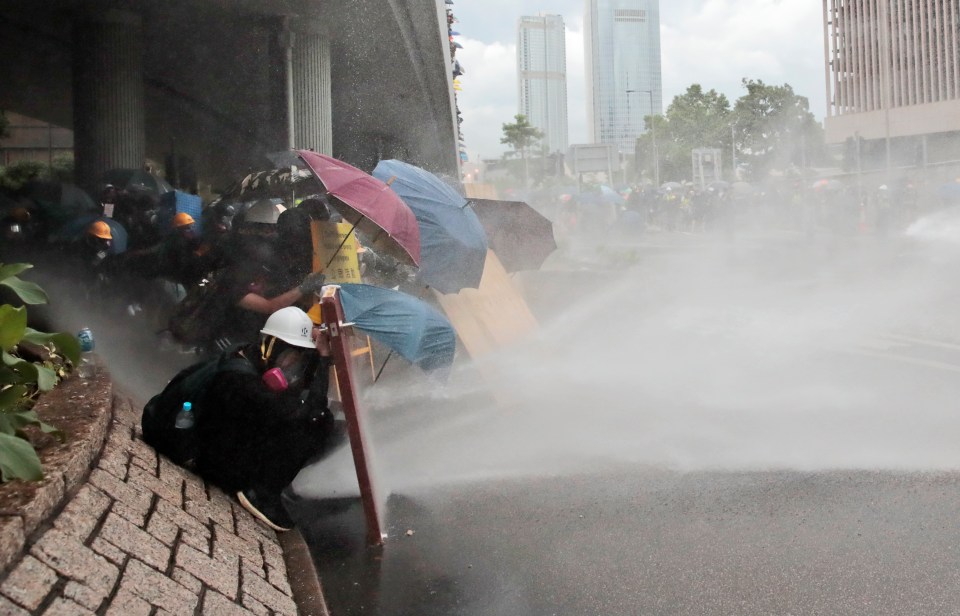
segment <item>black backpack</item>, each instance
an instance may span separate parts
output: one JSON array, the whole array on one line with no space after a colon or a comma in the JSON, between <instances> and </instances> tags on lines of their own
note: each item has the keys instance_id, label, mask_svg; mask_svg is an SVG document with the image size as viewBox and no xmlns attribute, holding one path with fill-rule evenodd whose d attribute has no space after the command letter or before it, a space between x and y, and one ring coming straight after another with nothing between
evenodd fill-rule
<instances>
[{"instance_id":1,"label":"black backpack","mask_svg":"<svg viewBox=\"0 0 960 616\"><path fill-rule=\"evenodd\" d=\"M230 307L215 277L211 276L201 283L190 288L183 300L179 302L168 323L168 330L177 341L187 344L203 345L212 341L216 335L218 325L226 319Z\"/></svg>"},{"instance_id":2,"label":"black backpack","mask_svg":"<svg viewBox=\"0 0 960 616\"><path fill-rule=\"evenodd\" d=\"M186 465L195 458L199 447L195 429L176 429L175 420L184 402L191 402L195 418L199 419L203 412L201 401L207 387L217 373L231 371L254 375L259 373L247 358L235 354L243 345L234 345L216 357L196 363L184 369L174 376L161 392L152 397L144 407L141 420L144 441L178 465Z\"/></svg>"}]
</instances>

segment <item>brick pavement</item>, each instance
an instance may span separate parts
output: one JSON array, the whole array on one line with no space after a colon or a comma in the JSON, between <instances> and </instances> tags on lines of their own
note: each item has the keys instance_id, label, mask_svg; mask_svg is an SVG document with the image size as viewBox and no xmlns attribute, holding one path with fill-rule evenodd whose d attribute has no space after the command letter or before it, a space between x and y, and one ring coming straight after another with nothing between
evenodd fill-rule
<instances>
[{"instance_id":1,"label":"brick pavement","mask_svg":"<svg viewBox=\"0 0 960 616\"><path fill-rule=\"evenodd\" d=\"M113 397L113 418L102 452L85 482L55 517L29 538L18 563L15 559L0 582L0 615L93 614L134 616L160 614L265 615L298 613L277 534L252 519L235 501L197 477L161 458L138 438L139 412L125 397Z\"/></svg>"}]
</instances>

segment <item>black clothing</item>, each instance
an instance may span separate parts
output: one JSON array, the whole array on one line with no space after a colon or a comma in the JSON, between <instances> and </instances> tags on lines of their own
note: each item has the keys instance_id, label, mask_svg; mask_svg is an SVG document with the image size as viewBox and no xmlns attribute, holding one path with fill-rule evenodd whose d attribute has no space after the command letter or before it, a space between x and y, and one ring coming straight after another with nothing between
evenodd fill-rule
<instances>
[{"instance_id":1,"label":"black clothing","mask_svg":"<svg viewBox=\"0 0 960 616\"><path fill-rule=\"evenodd\" d=\"M253 375L236 372L223 372L216 375L203 394L200 406L204 412L198 417L195 428L200 446L196 467L199 475L230 492L251 489L267 494L278 495L308 461L323 452L328 439L333 433L334 421L326 403L330 358L319 358L314 363L316 369L309 372L312 378L303 391L292 390L276 393L269 391L260 378L266 367L259 360L259 344L252 344L240 351L248 358L253 357L258 373Z\"/></svg>"}]
</instances>

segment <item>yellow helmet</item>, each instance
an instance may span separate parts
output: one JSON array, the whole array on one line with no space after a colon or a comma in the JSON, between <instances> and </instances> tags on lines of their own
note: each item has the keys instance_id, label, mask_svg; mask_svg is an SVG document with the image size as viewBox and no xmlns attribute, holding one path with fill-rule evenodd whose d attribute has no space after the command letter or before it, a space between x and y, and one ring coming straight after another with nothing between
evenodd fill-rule
<instances>
[{"instance_id":1,"label":"yellow helmet","mask_svg":"<svg viewBox=\"0 0 960 616\"><path fill-rule=\"evenodd\" d=\"M194 224L195 221L192 216L185 212L179 212L174 216L173 221L173 227L178 228Z\"/></svg>"},{"instance_id":2,"label":"yellow helmet","mask_svg":"<svg viewBox=\"0 0 960 616\"><path fill-rule=\"evenodd\" d=\"M109 226L106 222L97 220L87 227L87 233L94 236L102 239L111 240L113 239L111 230Z\"/></svg>"}]
</instances>

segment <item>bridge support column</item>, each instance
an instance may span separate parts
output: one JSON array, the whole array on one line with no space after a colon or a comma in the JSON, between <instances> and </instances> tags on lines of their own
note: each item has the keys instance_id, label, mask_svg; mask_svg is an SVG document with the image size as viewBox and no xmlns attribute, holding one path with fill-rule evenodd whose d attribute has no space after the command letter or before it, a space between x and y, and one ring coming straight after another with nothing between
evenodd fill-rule
<instances>
[{"instance_id":1,"label":"bridge support column","mask_svg":"<svg viewBox=\"0 0 960 616\"><path fill-rule=\"evenodd\" d=\"M313 28L306 19L291 23L292 44L290 70L292 78L292 94L290 109L292 120L292 141L295 148L312 149L320 153L332 155L331 53L329 37L318 28Z\"/></svg>"},{"instance_id":2,"label":"bridge support column","mask_svg":"<svg viewBox=\"0 0 960 616\"><path fill-rule=\"evenodd\" d=\"M74 20L73 35L73 108L75 139L76 175L78 183L89 190L98 190L97 183L102 173L110 168L141 168L145 158L145 122L143 74L142 21L138 15L124 11L108 10L95 15L79 13Z\"/></svg>"}]
</instances>

